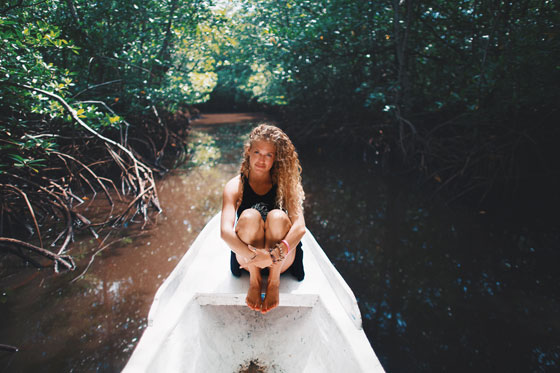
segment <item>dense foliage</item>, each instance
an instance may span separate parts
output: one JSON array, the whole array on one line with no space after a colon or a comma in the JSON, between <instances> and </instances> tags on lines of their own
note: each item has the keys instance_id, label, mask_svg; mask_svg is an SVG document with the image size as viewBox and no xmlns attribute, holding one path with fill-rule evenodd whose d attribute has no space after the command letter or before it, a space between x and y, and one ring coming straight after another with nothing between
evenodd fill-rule
<instances>
[{"instance_id":1,"label":"dense foliage","mask_svg":"<svg viewBox=\"0 0 560 373\"><path fill-rule=\"evenodd\" d=\"M229 23L222 27L227 37L216 57L224 62L217 68L219 77L218 87L234 87L246 97L271 105L284 105L292 120L299 118L297 135L334 135L338 142L351 139L361 141L373 154L382 153L387 158L397 158L419 168L437 184L454 188L459 195L475 188L481 193L497 183L502 187L524 177L555 171L550 161L558 155L553 144L560 136L554 124L558 119L557 81L560 77L560 38L558 34L558 10L555 2L528 0L519 2L471 0L457 2L439 1L389 1L303 0L257 1L238 1L224 11Z\"/></svg>"},{"instance_id":2,"label":"dense foliage","mask_svg":"<svg viewBox=\"0 0 560 373\"><path fill-rule=\"evenodd\" d=\"M0 9L0 166L2 200L1 247L35 264L41 265L23 252L22 248L42 255L68 268L74 266L68 257L57 256L65 253L76 229L89 228L96 234L94 228L124 221L139 213L147 219L150 207L159 208L152 171L165 172L177 158L185 155L184 138L188 131L189 105L203 100L216 84L214 75L196 49L181 49L181 44L197 36L199 23L210 15L205 1L109 1L91 2L78 0L56 1L5 1ZM130 206L123 206L118 217L92 222L76 210L84 195L101 190L112 207L114 197L131 193L134 197ZM50 244L59 247L57 255L45 249L41 229L47 222Z\"/></svg>"},{"instance_id":3,"label":"dense foliage","mask_svg":"<svg viewBox=\"0 0 560 373\"><path fill-rule=\"evenodd\" d=\"M373 1L323 0L154 1L150 0L89 2L81 0L52 1L11 0L0 7L0 150L0 172L16 173L19 177L38 176L41 170L55 169L61 153L71 155L101 147L90 135L95 130L129 148L153 170L165 172L165 154L177 157L183 150L181 135L186 134L190 105L207 103L206 109L266 108L284 116L297 140L310 138L355 145L366 161L391 167L404 164L421 171L438 188L449 188L455 198L474 190L480 195L497 186L501 188L538 174L558 175L551 162L559 153L554 145L560 136L555 124L558 119L558 93L560 45L557 4L548 0L499 1L463 0L459 2L399 0ZM93 156L85 164L97 164ZM48 178L65 176L60 172Z\"/></svg>"}]
</instances>

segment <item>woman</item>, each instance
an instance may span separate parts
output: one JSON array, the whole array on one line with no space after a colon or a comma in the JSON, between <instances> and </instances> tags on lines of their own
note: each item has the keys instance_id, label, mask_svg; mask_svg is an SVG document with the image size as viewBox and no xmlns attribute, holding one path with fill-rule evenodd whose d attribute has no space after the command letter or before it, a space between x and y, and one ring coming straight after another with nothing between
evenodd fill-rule
<instances>
[{"instance_id":1,"label":"woman","mask_svg":"<svg viewBox=\"0 0 560 373\"><path fill-rule=\"evenodd\" d=\"M228 181L224 189L221 222L221 236L231 249L231 268L233 275L241 276L241 268L249 272L250 284L246 299L247 305L253 310L265 313L276 307L279 302L279 294L280 274L288 270L301 281L304 276L300 241L305 232L305 223L303 215L303 206L304 194L301 184L301 169L297 153L292 143L285 133L275 126L263 124L253 129L244 148L244 154L239 175ZM262 280L261 271L264 267L269 271L265 297L261 301L261 290Z\"/></svg>"}]
</instances>

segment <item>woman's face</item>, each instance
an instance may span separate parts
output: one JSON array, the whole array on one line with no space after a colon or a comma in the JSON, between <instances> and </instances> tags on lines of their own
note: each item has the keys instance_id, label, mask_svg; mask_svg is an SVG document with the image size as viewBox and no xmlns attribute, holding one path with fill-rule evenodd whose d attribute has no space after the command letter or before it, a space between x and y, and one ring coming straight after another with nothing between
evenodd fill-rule
<instances>
[{"instance_id":1,"label":"woman's face","mask_svg":"<svg viewBox=\"0 0 560 373\"><path fill-rule=\"evenodd\" d=\"M271 169L275 160L276 148L272 143L265 141L254 141L251 146L249 153L249 159L250 167L251 171L258 173L263 173L270 172Z\"/></svg>"}]
</instances>

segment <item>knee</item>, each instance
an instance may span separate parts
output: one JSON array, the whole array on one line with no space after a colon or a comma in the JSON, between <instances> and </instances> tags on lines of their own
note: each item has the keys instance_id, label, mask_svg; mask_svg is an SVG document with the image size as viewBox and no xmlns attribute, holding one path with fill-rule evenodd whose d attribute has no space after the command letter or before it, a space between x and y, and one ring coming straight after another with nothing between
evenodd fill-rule
<instances>
[{"instance_id":1,"label":"knee","mask_svg":"<svg viewBox=\"0 0 560 373\"><path fill-rule=\"evenodd\" d=\"M281 233L286 233L291 226L291 222L287 214L283 211L279 209L275 209L268 212L265 227L266 231L273 231Z\"/></svg>"},{"instance_id":2,"label":"knee","mask_svg":"<svg viewBox=\"0 0 560 373\"><path fill-rule=\"evenodd\" d=\"M263 229L263 221L260 213L255 209L247 209L243 211L238 219L236 226L236 231L239 236L239 232L252 233L256 233Z\"/></svg>"},{"instance_id":3,"label":"knee","mask_svg":"<svg viewBox=\"0 0 560 373\"><path fill-rule=\"evenodd\" d=\"M290 223L289 217L288 216L283 210L277 209L272 209L267 215L267 221L274 222L274 223L279 222Z\"/></svg>"}]
</instances>

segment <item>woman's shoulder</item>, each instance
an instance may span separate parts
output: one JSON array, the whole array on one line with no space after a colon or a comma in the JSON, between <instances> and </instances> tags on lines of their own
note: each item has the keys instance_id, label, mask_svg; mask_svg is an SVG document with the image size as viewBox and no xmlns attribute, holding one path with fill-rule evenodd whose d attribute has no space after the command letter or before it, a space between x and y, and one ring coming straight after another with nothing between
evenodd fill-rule
<instances>
[{"instance_id":1,"label":"woman's shoulder","mask_svg":"<svg viewBox=\"0 0 560 373\"><path fill-rule=\"evenodd\" d=\"M226 184L224 189L224 193L232 193L237 194L239 191L242 184L241 176L240 175L236 175L236 176L229 180Z\"/></svg>"}]
</instances>

